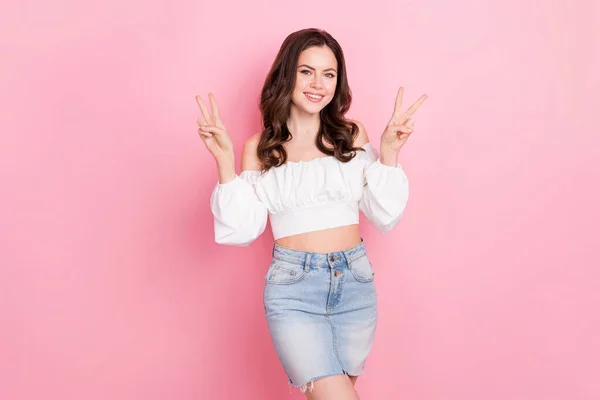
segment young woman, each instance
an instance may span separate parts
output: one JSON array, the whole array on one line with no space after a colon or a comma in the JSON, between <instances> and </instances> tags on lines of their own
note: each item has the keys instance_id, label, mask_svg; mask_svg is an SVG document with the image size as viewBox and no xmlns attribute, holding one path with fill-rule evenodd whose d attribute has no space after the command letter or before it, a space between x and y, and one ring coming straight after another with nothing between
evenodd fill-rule
<instances>
[{"instance_id":1,"label":"young woman","mask_svg":"<svg viewBox=\"0 0 600 400\"><path fill-rule=\"evenodd\" d=\"M291 385L299 387L310 400L341 399L358 399L354 386L372 346L377 321L377 299L373 268L358 228L359 210L383 233L390 231L401 217L408 199L408 180L397 160L399 151L413 131L413 115L426 99L425 94L406 111L402 110L403 88L399 89L393 114L381 137L379 153L372 147L362 123L344 118L352 101L342 49L336 40L324 30L306 29L290 34L282 44L262 89L260 107L264 128L245 142L239 176L235 171L234 152L231 140L220 118L215 96L209 94L211 113L200 98L196 97L202 115L198 120L200 137L218 164L219 180L210 198L216 243L246 246L264 232L269 217L274 238L273 258L265 278L264 301L265 313L273 344Z\"/></svg>"}]
</instances>

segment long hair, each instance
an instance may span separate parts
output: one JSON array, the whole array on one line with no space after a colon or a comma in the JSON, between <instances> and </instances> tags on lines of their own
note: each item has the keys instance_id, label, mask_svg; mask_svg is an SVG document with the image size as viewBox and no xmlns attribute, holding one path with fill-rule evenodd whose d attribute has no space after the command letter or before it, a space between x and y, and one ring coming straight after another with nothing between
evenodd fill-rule
<instances>
[{"instance_id":1,"label":"long hair","mask_svg":"<svg viewBox=\"0 0 600 400\"><path fill-rule=\"evenodd\" d=\"M334 157L342 162L349 162L357 152L365 149L353 147L354 140L358 133L358 126L344 117L350 107L352 99L351 91L348 83L344 56L340 45L330 34L323 30L310 28L297 31L291 34L284 40L267 76L261 92L260 107L263 128L257 148L257 154L262 166L263 171L282 165L286 162L288 156L282 144L292 139L286 123L290 115L291 97L296 83L297 65L301 52L308 48L315 46L328 46L335 55L338 65L337 84L334 96L330 102L320 113L320 125L316 140L316 146L321 152ZM328 142L332 146L333 150L326 147L322 141Z\"/></svg>"}]
</instances>

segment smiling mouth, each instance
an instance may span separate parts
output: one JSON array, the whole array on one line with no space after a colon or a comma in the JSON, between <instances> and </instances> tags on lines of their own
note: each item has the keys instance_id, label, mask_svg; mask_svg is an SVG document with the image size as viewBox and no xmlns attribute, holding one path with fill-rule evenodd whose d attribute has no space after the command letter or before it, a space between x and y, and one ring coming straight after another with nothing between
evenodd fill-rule
<instances>
[{"instance_id":1,"label":"smiling mouth","mask_svg":"<svg viewBox=\"0 0 600 400\"><path fill-rule=\"evenodd\" d=\"M316 95L311 93L305 92L305 96L312 102L319 102L325 97L322 95Z\"/></svg>"}]
</instances>

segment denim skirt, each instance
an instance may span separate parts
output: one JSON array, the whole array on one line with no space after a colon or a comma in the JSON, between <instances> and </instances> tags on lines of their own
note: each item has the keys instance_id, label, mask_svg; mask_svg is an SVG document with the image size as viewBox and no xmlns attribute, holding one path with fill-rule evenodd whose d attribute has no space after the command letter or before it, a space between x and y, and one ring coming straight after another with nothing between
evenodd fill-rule
<instances>
[{"instance_id":1,"label":"denim skirt","mask_svg":"<svg viewBox=\"0 0 600 400\"><path fill-rule=\"evenodd\" d=\"M361 374L374 339L377 319L377 295L375 287L373 267L366 253L365 243L362 239L360 244L346 250L328 253L313 253L290 249L275 244L273 248L273 259L265 277L265 285L263 299L266 318L271 338L278 357L292 386L300 387L302 391L313 388L315 380L329 376L343 374L354 376Z\"/></svg>"}]
</instances>

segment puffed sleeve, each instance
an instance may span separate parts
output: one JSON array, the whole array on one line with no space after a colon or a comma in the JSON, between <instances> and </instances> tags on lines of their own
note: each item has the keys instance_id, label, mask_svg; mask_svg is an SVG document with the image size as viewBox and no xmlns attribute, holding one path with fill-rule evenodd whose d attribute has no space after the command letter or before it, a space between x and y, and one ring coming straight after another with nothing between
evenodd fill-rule
<instances>
[{"instance_id":1,"label":"puffed sleeve","mask_svg":"<svg viewBox=\"0 0 600 400\"><path fill-rule=\"evenodd\" d=\"M364 171L364 189L359 203L359 207L362 212L373 224L381 233L387 233L397 224L403 213L407 203L409 192L408 179L400 164L395 167L382 164L378 153L369 142L365 147L367 160Z\"/></svg>"},{"instance_id":2,"label":"puffed sleeve","mask_svg":"<svg viewBox=\"0 0 600 400\"><path fill-rule=\"evenodd\" d=\"M210 197L211 210L214 216L214 233L216 243L240 246L247 246L262 234L266 227L268 215L267 208L259 199L254 189L255 182L260 173L259 171L246 170L232 180L224 184L217 183Z\"/></svg>"}]
</instances>

